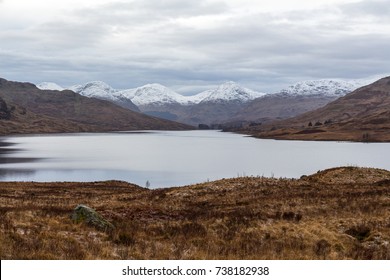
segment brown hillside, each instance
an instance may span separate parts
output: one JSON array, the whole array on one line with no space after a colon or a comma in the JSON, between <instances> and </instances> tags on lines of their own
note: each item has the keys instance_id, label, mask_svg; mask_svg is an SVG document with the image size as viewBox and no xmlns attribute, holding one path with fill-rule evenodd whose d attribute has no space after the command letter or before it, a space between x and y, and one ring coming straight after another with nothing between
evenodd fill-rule
<instances>
[{"instance_id":1,"label":"brown hillside","mask_svg":"<svg viewBox=\"0 0 390 280\"><path fill-rule=\"evenodd\" d=\"M61 91L40 90L35 85L28 83L11 82L0 78L0 97L5 103L10 113L10 118L0 120L0 134L15 133L61 132L99 131L161 129L174 130L189 129L189 126L148 116L122 108L107 101L84 97L71 91Z\"/></svg>"},{"instance_id":2,"label":"brown hillside","mask_svg":"<svg viewBox=\"0 0 390 280\"><path fill-rule=\"evenodd\" d=\"M277 94L272 94L253 100L235 115L232 119L236 120L258 122L266 122L290 118L301 114L324 106L334 100L335 98L333 97L317 95L311 96L292 96Z\"/></svg>"},{"instance_id":3,"label":"brown hillside","mask_svg":"<svg viewBox=\"0 0 390 280\"><path fill-rule=\"evenodd\" d=\"M321 108L290 119L273 123L267 126L260 126L244 129L243 131L261 138L289 139L310 140L337 140L360 141L390 141L390 77L386 77L372 84L362 87L347 95L336 100Z\"/></svg>"},{"instance_id":4,"label":"brown hillside","mask_svg":"<svg viewBox=\"0 0 390 280\"><path fill-rule=\"evenodd\" d=\"M365 168L344 167L326 170L310 176L304 176L300 179L286 179L246 177L222 180L178 188L150 190L119 181L80 183L15 183L0 182L0 259L7 259L303 259L377 259L388 260L390 256L390 171ZM82 223L73 223L70 217L77 204L86 204L95 210L116 227L113 231L105 232Z\"/></svg>"}]
</instances>

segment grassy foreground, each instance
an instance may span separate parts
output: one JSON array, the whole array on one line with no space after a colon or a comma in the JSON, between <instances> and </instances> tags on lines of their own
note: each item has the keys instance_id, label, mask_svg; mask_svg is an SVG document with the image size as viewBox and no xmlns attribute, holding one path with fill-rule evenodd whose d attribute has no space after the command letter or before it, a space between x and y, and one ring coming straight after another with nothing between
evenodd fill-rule
<instances>
[{"instance_id":1,"label":"grassy foreground","mask_svg":"<svg viewBox=\"0 0 390 280\"><path fill-rule=\"evenodd\" d=\"M325 170L311 176L304 176L300 179L283 179L256 177L228 179L178 188L150 190L119 181L84 183L0 183L0 259L390 259L390 171L364 168L344 167ZM108 232L100 231L83 223L73 223L70 218L73 209L81 203L93 208L115 226L115 230Z\"/></svg>"}]
</instances>

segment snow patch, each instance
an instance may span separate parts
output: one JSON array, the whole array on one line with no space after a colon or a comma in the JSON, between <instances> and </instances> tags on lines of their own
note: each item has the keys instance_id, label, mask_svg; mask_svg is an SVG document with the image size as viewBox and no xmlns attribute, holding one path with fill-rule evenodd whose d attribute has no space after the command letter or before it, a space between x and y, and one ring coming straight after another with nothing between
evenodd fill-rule
<instances>
[{"instance_id":1,"label":"snow patch","mask_svg":"<svg viewBox=\"0 0 390 280\"><path fill-rule=\"evenodd\" d=\"M36 85L36 87L42 90L55 90L60 91L64 90L64 88L57 84L52 82L43 82L41 83Z\"/></svg>"},{"instance_id":2,"label":"snow patch","mask_svg":"<svg viewBox=\"0 0 390 280\"><path fill-rule=\"evenodd\" d=\"M280 95L281 94L292 96L296 96L300 95L307 96L316 95L320 95L332 97L340 97L345 95L369 83L369 81L365 80L348 80L324 79L322 80L312 80L299 82L284 89L280 91Z\"/></svg>"}]
</instances>

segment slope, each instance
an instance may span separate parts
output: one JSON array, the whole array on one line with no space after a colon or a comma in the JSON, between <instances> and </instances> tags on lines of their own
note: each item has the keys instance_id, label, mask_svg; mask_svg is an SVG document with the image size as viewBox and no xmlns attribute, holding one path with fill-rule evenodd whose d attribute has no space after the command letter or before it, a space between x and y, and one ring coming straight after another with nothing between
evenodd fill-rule
<instances>
[{"instance_id":1,"label":"slope","mask_svg":"<svg viewBox=\"0 0 390 280\"><path fill-rule=\"evenodd\" d=\"M160 129L189 129L189 126L159 119L151 117L122 108L110 102L93 98L88 98L68 90L62 91L40 90L35 85L28 83L12 82L4 79L0 79L0 96L10 112L10 117L7 119L0 120L0 134L17 133L59 132L100 131L133 130Z\"/></svg>"},{"instance_id":2,"label":"slope","mask_svg":"<svg viewBox=\"0 0 390 280\"><path fill-rule=\"evenodd\" d=\"M277 93L265 95L250 102L235 115L233 119L236 121L267 122L294 117L299 115L322 107L334 100L345 95L362 86L370 83L367 79L354 80L324 79L322 80L315 80L301 81L286 88Z\"/></svg>"},{"instance_id":3,"label":"slope","mask_svg":"<svg viewBox=\"0 0 390 280\"><path fill-rule=\"evenodd\" d=\"M390 77L386 77L366 86L360 88L336 100L321 108L301 115L284 121L276 122L271 125L254 127L245 129L245 131L258 137L282 139L323 140L373 141L390 141Z\"/></svg>"}]
</instances>

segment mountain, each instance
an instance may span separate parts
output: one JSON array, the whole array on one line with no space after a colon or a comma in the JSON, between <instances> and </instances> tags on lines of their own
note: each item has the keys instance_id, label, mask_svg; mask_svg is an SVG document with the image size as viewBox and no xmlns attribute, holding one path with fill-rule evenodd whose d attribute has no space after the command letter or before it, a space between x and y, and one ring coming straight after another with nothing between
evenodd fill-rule
<instances>
[{"instance_id":1,"label":"mountain","mask_svg":"<svg viewBox=\"0 0 390 280\"><path fill-rule=\"evenodd\" d=\"M261 93L242 87L236 83L230 81L223 84L219 86L215 89L210 90L200 93L194 97L196 100L196 96L203 96L199 103L230 103L228 102L243 103L248 102L257 98L261 96L265 95L265 93Z\"/></svg>"},{"instance_id":2,"label":"mountain","mask_svg":"<svg viewBox=\"0 0 390 280\"><path fill-rule=\"evenodd\" d=\"M186 96L179 94L172 90L160 84L154 83L131 89L119 90L114 89L105 83L100 81L96 81L81 85L77 85L67 88L88 97L94 97L107 100L115 100L120 97L130 99L136 106L160 106L168 104L174 104L189 105L198 104L202 102L239 102L244 103L264 95L264 93L259 93L249 89L242 87L236 83L232 82L228 82L221 85L214 89L206 91L190 96ZM49 85L47 89L52 89L56 85L53 83L42 83L41 86Z\"/></svg>"},{"instance_id":3,"label":"mountain","mask_svg":"<svg viewBox=\"0 0 390 280\"><path fill-rule=\"evenodd\" d=\"M148 84L134 89L124 90L119 92L118 94L125 97L129 99L140 108L151 106L162 106L168 104L177 104L186 105L190 103L190 100L185 96L179 94L160 84Z\"/></svg>"},{"instance_id":4,"label":"mountain","mask_svg":"<svg viewBox=\"0 0 390 280\"><path fill-rule=\"evenodd\" d=\"M54 90L61 91L66 89L57 84L52 82L44 82L42 83L41 83L35 86L38 88L42 90Z\"/></svg>"},{"instance_id":5,"label":"mountain","mask_svg":"<svg viewBox=\"0 0 390 280\"><path fill-rule=\"evenodd\" d=\"M359 141L390 141L390 77L386 77L366 86L361 87L346 95L337 99L323 107L283 121L275 122L269 125L263 126L256 126L242 130L258 137L282 139L319 140L336 140Z\"/></svg>"},{"instance_id":6,"label":"mountain","mask_svg":"<svg viewBox=\"0 0 390 280\"><path fill-rule=\"evenodd\" d=\"M113 102L116 104L134 111L139 110L146 114L157 117L193 125L197 125L200 123L207 123L207 124L226 121L240 109L242 105L264 94L243 87L233 82L228 82L221 85L214 89L202 92L192 96L184 96L160 84L148 84L137 88L121 90L114 89L105 83L100 81L96 81L81 85L71 86L70 89L86 97L93 97ZM52 88L51 83L46 83Z\"/></svg>"},{"instance_id":7,"label":"mountain","mask_svg":"<svg viewBox=\"0 0 390 280\"><path fill-rule=\"evenodd\" d=\"M296 96L309 96L318 95L337 98L345 95L360 87L370 83L366 80L328 80L324 79L322 80L312 80L299 82L286 88L281 90L279 94L281 95Z\"/></svg>"},{"instance_id":8,"label":"mountain","mask_svg":"<svg viewBox=\"0 0 390 280\"><path fill-rule=\"evenodd\" d=\"M192 96L186 97L186 103L182 102L180 105L176 104L167 104L164 106L155 106L152 108L149 107L149 111L145 111L145 113L152 114L156 116L162 116L161 114L173 117L177 121L193 125L203 124L210 125L223 123L230 120L246 103L265 94L259 93L243 87L233 82L227 82L214 89L208 90Z\"/></svg>"},{"instance_id":9,"label":"mountain","mask_svg":"<svg viewBox=\"0 0 390 280\"><path fill-rule=\"evenodd\" d=\"M282 94L268 94L266 96L256 99L242 107L232 118L233 121L263 123L283 119L290 118L301 114L324 106L336 98L332 96L322 95L302 95L298 94L294 95Z\"/></svg>"},{"instance_id":10,"label":"mountain","mask_svg":"<svg viewBox=\"0 0 390 280\"><path fill-rule=\"evenodd\" d=\"M75 85L68 88L68 89L87 97L91 97L100 99L110 101L122 107L136 112L140 112L139 108L130 100L132 99L127 98L119 93L119 91L114 89L107 84L101 81L93 81L87 83L84 85Z\"/></svg>"},{"instance_id":11,"label":"mountain","mask_svg":"<svg viewBox=\"0 0 390 280\"><path fill-rule=\"evenodd\" d=\"M321 107L338 98L347 94L360 87L369 83L369 80L311 80L299 82L284 89L277 93L265 95L250 102L239 111L231 120L236 121L263 123L283 119L290 118Z\"/></svg>"},{"instance_id":12,"label":"mountain","mask_svg":"<svg viewBox=\"0 0 390 280\"><path fill-rule=\"evenodd\" d=\"M69 90L58 91L46 90L41 90L34 85L30 83L11 82L4 79L0 79L0 115L2 116L0 122L0 134L21 133L62 132L75 132L88 131L92 132L103 131L162 129L175 130L190 129L190 126L164 120L148 116L125 109L107 101L94 98L87 98Z\"/></svg>"},{"instance_id":13,"label":"mountain","mask_svg":"<svg viewBox=\"0 0 390 280\"><path fill-rule=\"evenodd\" d=\"M110 100L114 101L116 98L116 94L117 90L114 89L107 84L101 81L91 81L93 82L89 82L84 85L75 85L68 88L68 89L87 97L92 97L106 100Z\"/></svg>"},{"instance_id":14,"label":"mountain","mask_svg":"<svg viewBox=\"0 0 390 280\"><path fill-rule=\"evenodd\" d=\"M148 84L138 88L121 90L114 89L105 83L100 81L90 82L84 85L73 86L68 88L87 97L93 97L110 101L125 108L142 112L149 115L192 125L205 124L209 125L216 124L223 124L228 126L245 123L264 123L276 120L288 118L319 108L359 87L367 82L363 80L313 80L300 82L286 88L274 94L260 93L241 86L233 82L227 82L215 88L190 96L184 96L160 84ZM38 86L53 89L60 87L50 83Z\"/></svg>"}]
</instances>

